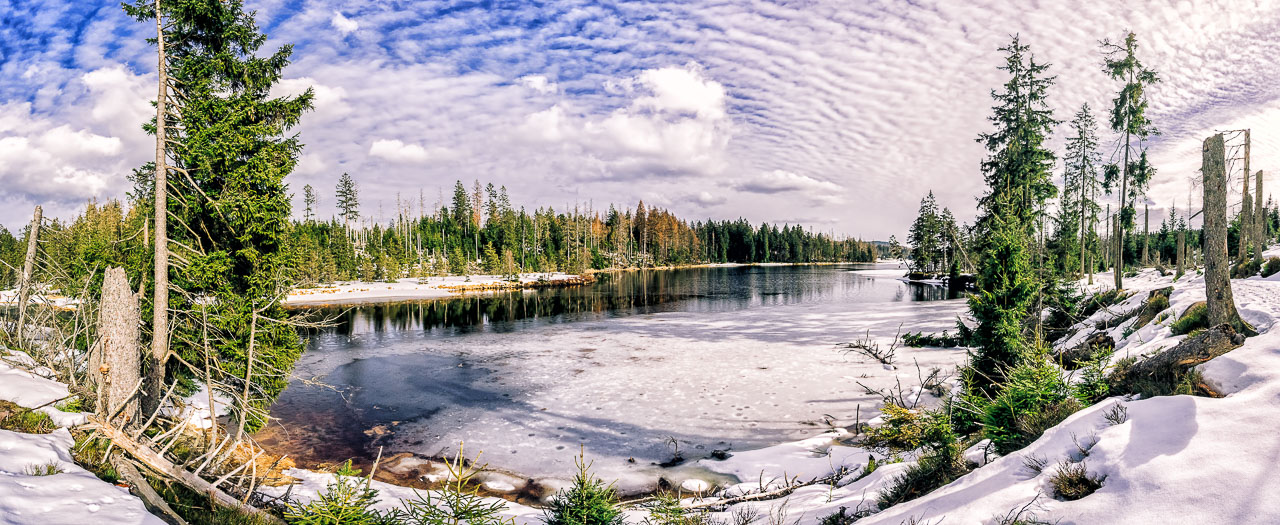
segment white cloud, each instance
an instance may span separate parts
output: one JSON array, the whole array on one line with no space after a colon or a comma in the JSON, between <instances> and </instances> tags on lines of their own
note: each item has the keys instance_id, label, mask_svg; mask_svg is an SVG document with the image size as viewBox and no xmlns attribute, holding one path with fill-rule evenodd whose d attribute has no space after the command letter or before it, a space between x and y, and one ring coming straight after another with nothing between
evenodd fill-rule
<instances>
[{"instance_id":1,"label":"white cloud","mask_svg":"<svg viewBox=\"0 0 1280 525\"><path fill-rule=\"evenodd\" d=\"M554 93L558 90L558 86L544 75L526 75L519 79L521 84L540 94L549 94Z\"/></svg>"},{"instance_id":2,"label":"white cloud","mask_svg":"<svg viewBox=\"0 0 1280 525\"><path fill-rule=\"evenodd\" d=\"M418 164L430 161L448 159L454 157L453 152L446 148L433 147L429 149L416 144L409 144L397 139L380 139L373 142L368 151L368 155L399 163Z\"/></svg>"},{"instance_id":3,"label":"white cloud","mask_svg":"<svg viewBox=\"0 0 1280 525\"><path fill-rule=\"evenodd\" d=\"M344 35L348 35L353 32L359 29L359 23L356 21L348 18L339 11L335 10L330 21L333 27L340 33Z\"/></svg>"},{"instance_id":4,"label":"white cloud","mask_svg":"<svg viewBox=\"0 0 1280 525\"><path fill-rule=\"evenodd\" d=\"M838 202L842 200L841 194L845 191L840 185L783 170L773 170L740 182L736 185L736 189L744 192L771 195L785 193L800 193L814 200L823 201Z\"/></svg>"}]
</instances>

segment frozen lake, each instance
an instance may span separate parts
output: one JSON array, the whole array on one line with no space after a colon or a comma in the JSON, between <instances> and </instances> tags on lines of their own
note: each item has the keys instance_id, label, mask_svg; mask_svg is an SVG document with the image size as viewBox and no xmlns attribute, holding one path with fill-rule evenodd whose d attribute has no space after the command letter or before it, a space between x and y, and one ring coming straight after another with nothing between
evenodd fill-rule
<instances>
[{"instance_id":1,"label":"frozen lake","mask_svg":"<svg viewBox=\"0 0 1280 525\"><path fill-rule=\"evenodd\" d=\"M690 463L716 449L743 450L796 440L821 432L829 421L842 425L874 416L880 399L865 393L859 382L875 388L918 383L916 366L950 370L963 359L963 350L900 349L896 371L861 356L841 354L834 345L863 336L868 329L887 344L900 324L903 332L954 330L956 316L965 310L964 300L950 299L944 288L904 284L883 265L717 267L612 274L594 285L417 302L362 305L349 310L325 310L340 317L338 326L311 336L292 383L272 410L280 422L266 436L268 442L289 436L285 451L303 467L355 457L370 458L383 445L385 455L408 451L423 456L452 455L463 441L469 456L480 450L489 466L531 478L570 477L580 446L602 476L619 479L623 490L641 490L669 472L655 465L672 458L673 441Z\"/></svg>"}]
</instances>

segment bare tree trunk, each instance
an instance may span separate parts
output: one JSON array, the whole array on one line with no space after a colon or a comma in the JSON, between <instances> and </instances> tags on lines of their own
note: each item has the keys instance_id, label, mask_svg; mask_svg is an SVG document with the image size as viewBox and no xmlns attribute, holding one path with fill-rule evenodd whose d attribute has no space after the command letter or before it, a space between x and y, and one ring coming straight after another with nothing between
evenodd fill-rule
<instances>
[{"instance_id":1,"label":"bare tree trunk","mask_svg":"<svg viewBox=\"0 0 1280 525\"><path fill-rule=\"evenodd\" d=\"M1204 215L1205 277L1208 325L1215 326L1226 323L1236 326L1242 324L1234 303L1229 277L1230 265L1228 258L1226 209L1227 205L1227 184L1225 168L1225 149L1223 135L1217 134L1204 141L1202 153L1202 168L1204 195Z\"/></svg>"},{"instance_id":2,"label":"bare tree trunk","mask_svg":"<svg viewBox=\"0 0 1280 525\"><path fill-rule=\"evenodd\" d=\"M156 106L156 137L154 183L154 228L155 232L154 251L154 269L153 332L144 410L149 413L157 410L164 383L164 366L169 349L168 334L168 287L167 210L167 186L168 172L167 161L166 126L168 115L168 80L161 7L160 0L155 0L158 54L158 82Z\"/></svg>"},{"instance_id":3,"label":"bare tree trunk","mask_svg":"<svg viewBox=\"0 0 1280 525\"><path fill-rule=\"evenodd\" d=\"M1264 210L1263 193L1263 173L1260 169L1256 174L1255 202L1254 207L1254 219L1251 230L1254 248L1254 259L1258 262L1262 262L1262 252L1266 249L1267 245L1265 237L1265 226L1266 214Z\"/></svg>"},{"instance_id":4,"label":"bare tree trunk","mask_svg":"<svg viewBox=\"0 0 1280 525\"><path fill-rule=\"evenodd\" d=\"M1179 229L1177 236L1176 249L1175 255L1176 259L1176 278L1180 278L1184 274L1185 244L1185 230Z\"/></svg>"},{"instance_id":5,"label":"bare tree trunk","mask_svg":"<svg viewBox=\"0 0 1280 525\"><path fill-rule=\"evenodd\" d=\"M111 423L122 429L130 429L139 423L138 403L133 395L141 379L141 369L139 341L140 337L140 310L137 297L131 291L124 268L112 267L105 270L98 327L98 351L91 353L89 364L89 379L95 384L100 402L95 411L107 418L119 413L119 419L112 419Z\"/></svg>"},{"instance_id":6,"label":"bare tree trunk","mask_svg":"<svg viewBox=\"0 0 1280 525\"><path fill-rule=\"evenodd\" d=\"M1243 262L1248 258L1248 249L1251 239L1251 229L1248 225L1252 224L1252 202L1250 198L1250 170L1251 138L1249 130L1245 130L1244 157L1244 173L1242 179L1242 202L1239 231L1237 260Z\"/></svg>"},{"instance_id":7,"label":"bare tree trunk","mask_svg":"<svg viewBox=\"0 0 1280 525\"><path fill-rule=\"evenodd\" d=\"M25 329L27 304L30 296L32 282L34 274L34 264L38 239L42 218L42 208L38 204L34 209L33 219L28 234L28 245L19 286L17 306L18 310L16 336L18 343L22 344Z\"/></svg>"},{"instance_id":8,"label":"bare tree trunk","mask_svg":"<svg viewBox=\"0 0 1280 525\"><path fill-rule=\"evenodd\" d=\"M1149 253L1149 205L1144 205L1144 224L1143 237L1142 260L1143 265L1145 266L1150 264Z\"/></svg>"}]
</instances>

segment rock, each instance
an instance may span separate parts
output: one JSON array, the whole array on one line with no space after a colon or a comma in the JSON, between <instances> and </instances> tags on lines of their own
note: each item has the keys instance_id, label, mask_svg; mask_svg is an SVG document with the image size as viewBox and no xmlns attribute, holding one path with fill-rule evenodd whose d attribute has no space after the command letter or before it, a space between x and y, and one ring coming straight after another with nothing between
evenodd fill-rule
<instances>
[{"instance_id":1,"label":"rock","mask_svg":"<svg viewBox=\"0 0 1280 525\"><path fill-rule=\"evenodd\" d=\"M702 493L706 492L711 488L711 484L704 480L694 478L690 478L683 481L680 486L683 490L696 493Z\"/></svg>"}]
</instances>

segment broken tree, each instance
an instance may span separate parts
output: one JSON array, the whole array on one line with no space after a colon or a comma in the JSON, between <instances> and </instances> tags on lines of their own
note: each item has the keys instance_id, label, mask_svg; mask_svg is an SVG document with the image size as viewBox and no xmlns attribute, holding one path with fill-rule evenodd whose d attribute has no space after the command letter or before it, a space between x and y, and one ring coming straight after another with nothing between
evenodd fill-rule
<instances>
[{"instance_id":1,"label":"broken tree","mask_svg":"<svg viewBox=\"0 0 1280 525\"><path fill-rule=\"evenodd\" d=\"M1228 248L1226 209L1227 205L1227 187L1224 138L1222 134L1217 134L1204 141L1202 152L1203 197L1205 266L1204 274L1205 278L1208 323L1211 327L1226 323L1239 328L1247 334L1253 331L1239 316L1234 303L1230 282L1230 266Z\"/></svg>"}]
</instances>

